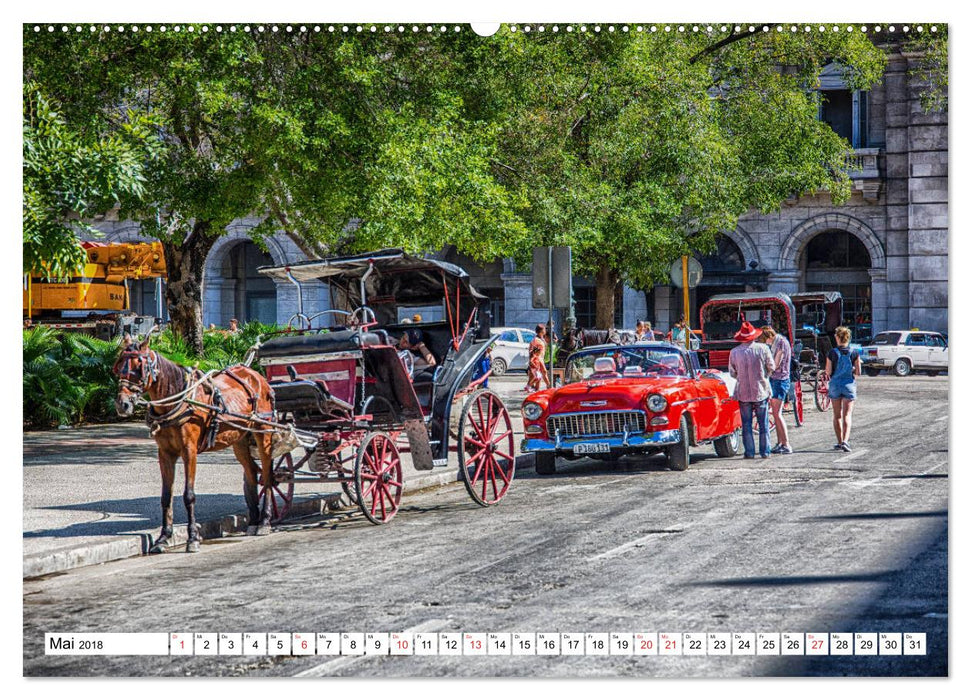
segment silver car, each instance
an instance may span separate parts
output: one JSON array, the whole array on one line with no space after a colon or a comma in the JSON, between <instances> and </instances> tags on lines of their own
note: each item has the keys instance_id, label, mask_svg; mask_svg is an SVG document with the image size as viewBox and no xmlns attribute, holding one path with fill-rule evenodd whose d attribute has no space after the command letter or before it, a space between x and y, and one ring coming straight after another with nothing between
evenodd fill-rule
<instances>
[{"instance_id":1,"label":"silver car","mask_svg":"<svg viewBox=\"0 0 971 700\"><path fill-rule=\"evenodd\" d=\"M528 363L528 347L537 334L532 330L523 328L493 327L490 331L500 337L492 347L492 376L500 376L511 370L526 370Z\"/></svg>"}]
</instances>

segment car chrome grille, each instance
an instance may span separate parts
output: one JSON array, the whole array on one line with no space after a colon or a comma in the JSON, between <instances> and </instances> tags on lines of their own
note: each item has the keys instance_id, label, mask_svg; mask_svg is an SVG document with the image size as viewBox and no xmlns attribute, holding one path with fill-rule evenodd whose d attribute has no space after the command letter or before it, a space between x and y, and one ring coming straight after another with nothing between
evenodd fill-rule
<instances>
[{"instance_id":1,"label":"car chrome grille","mask_svg":"<svg viewBox=\"0 0 971 700\"><path fill-rule=\"evenodd\" d=\"M558 429L561 438L618 436L623 435L626 429L628 434L639 434L645 431L645 414L640 411L605 411L601 412L580 413L551 416L547 422L548 435L555 437Z\"/></svg>"}]
</instances>

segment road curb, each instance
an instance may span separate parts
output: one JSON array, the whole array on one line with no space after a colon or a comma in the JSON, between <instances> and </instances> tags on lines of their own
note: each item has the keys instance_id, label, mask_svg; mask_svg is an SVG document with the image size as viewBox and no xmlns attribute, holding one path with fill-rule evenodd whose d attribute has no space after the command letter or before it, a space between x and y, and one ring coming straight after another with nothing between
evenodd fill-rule
<instances>
[{"instance_id":1,"label":"road curb","mask_svg":"<svg viewBox=\"0 0 971 700\"><path fill-rule=\"evenodd\" d=\"M154 544L155 530L113 537L105 541L81 544L35 555L23 556L23 580L61 573L77 568L145 555ZM341 492L320 497L300 499L295 498L289 516L310 516L336 512L355 513L341 505ZM246 513L228 515L199 523L202 540L211 540L246 531L248 520ZM442 469L429 473L421 473L410 478L405 482L404 494L456 482L460 479L457 469ZM187 537L185 523L175 526L172 548L185 544Z\"/></svg>"}]
</instances>

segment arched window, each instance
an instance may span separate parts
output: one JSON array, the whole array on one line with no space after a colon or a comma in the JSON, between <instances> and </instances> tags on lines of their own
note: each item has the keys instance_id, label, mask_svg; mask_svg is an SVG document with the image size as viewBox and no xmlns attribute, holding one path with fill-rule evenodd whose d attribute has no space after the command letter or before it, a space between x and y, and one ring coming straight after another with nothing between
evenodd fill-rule
<instances>
[{"instance_id":1,"label":"arched window","mask_svg":"<svg viewBox=\"0 0 971 700\"><path fill-rule=\"evenodd\" d=\"M807 246L806 255L806 269L868 269L871 265L871 258L863 242L854 235L844 231L833 230L820 233L811 240Z\"/></svg>"},{"instance_id":2,"label":"arched window","mask_svg":"<svg viewBox=\"0 0 971 700\"><path fill-rule=\"evenodd\" d=\"M732 239L725 235L719 235L715 252L711 254L697 256L705 273L732 272L744 271L747 265L740 248Z\"/></svg>"},{"instance_id":3,"label":"arched window","mask_svg":"<svg viewBox=\"0 0 971 700\"><path fill-rule=\"evenodd\" d=\"M805 249L803 266L806 291L839 291L843 298L843 325L849 327L853 336L852 342L866 342L872 335L872 299L870 275L871 257L862 241L854 235L845 231L830 230L821 232L810 240Z\"/></svg>"}]
</instances>

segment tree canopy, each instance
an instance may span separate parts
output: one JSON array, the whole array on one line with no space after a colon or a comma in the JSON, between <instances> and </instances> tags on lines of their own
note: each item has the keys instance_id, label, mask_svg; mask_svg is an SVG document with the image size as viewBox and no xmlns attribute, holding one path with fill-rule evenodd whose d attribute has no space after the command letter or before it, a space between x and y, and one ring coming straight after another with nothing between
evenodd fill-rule
<instances>
[{"instance_id":1,"label":"tree canopy","mask_svg":"<svg viewBox=\"0 0 971 700\"><path fill-rule=\"evenodd\" d=\"M24 85L23 146L23 269L25 273L43 273L54 279L75 275L87 260L78 236L81 231L93 236L101 234L84 219L112 210L119 200L128 197L140 197L144 192L144 134L136 123L121 132L85 134L72 129L35 84Z\"/></svg>"},{"instance_id":2,"label":"tree canopy","mask_svg":"<svg viewBox=\"0 0 971 700\"><path fill-rule=\"evenodd\" d=\"M596 276L598 283L598 326L610 325L613 315L613 291L620 279L641 288L665 280L670 263L683 253L712 250L718 233L735 228L738 217L753 208L769 212L793 194L827 189L838 203L849 196L849 183L843 164L849 145L818 119L817 75L826 63L839 63L851 85L864 88L879 80L886 60L882 52L861 34L811 34L770 31L728 40L705 33L674 32L554 35L497 34L495 59L482 69L505 76L513 107L504 118L501 157L510 167L496 174L501 182L527 186L530 205L522 214L537 243L572 245L578 272Z\"/></svg>"},{"instance_id":3,"label":"tree canopy","mask_svg":"<svg viewBox=\"0 0 971 700\"><path fill-rule=\"evenodd\" d=\"M838 202L849 195L843 164L849 145L818 119L817 75L826 64L837 63L852 86L866 88L880 78L886 57L861 33L767 31L738 35L680 31L525 33L506 26L489 39L465 32L340 33L232 31L185 24L179 32L24 33L25 77L62 103L64 124L85 137L109 135L124 142L133 134L156 145L144 152L141 188L118 188L117 197L148 234L163 240L169 272L169 306L175 326L201 351L201 278L203 261L215 239L232 220L255 214L264 222L251 232L257 242L272 231L286 231L308 252L399 246L421 254L450 245L481 261L509 255L525 261L533 245L572 245L578 272L598 277L598 322L611 310L618 280L645 287L662 279L672 259L691 250L710 251L719 232L734 228L738 217L753 207L769 212L791 195L827 189Z\"/></svg>"}]
</instances>

